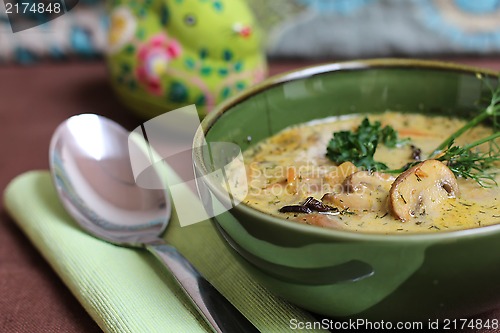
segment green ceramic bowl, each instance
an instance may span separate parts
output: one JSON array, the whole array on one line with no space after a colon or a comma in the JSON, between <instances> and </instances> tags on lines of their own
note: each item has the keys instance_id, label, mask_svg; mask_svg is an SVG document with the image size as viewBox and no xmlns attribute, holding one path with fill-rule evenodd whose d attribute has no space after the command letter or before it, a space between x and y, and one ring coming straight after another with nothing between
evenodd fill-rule
<instances>
[{"instance_id":1,"label":"green ceramic bowl","mask_svg":"<svg viewBox=\"0 0 500 333\"><path fill-rule=\"evenodd\" d=\"M269 290L294 304L319 314L342 319L356 318L398 320L441 318L461 318L474 315L500 306L500 225L467 230L429 234L397 235L384 235L332 230L288 221L259 212L244 204L239 204L228 212L218 215L215 220L222 235L241 262L256 279ZM329 64L300 70L272 78L223 104L205 119L195 141L195 146L201 145L204 136L208 142L232 142L244 149L288 126L318 118L353 113L382 112L388 109L404 112L418 112L431 115L451 115L467 117L477 109L476 102L481 98L488 98L489 90L478 78L479 74L495 77L495 73L454 64L415 60L382 59ZM212 171L209 157L201 150L194 154L196 173L206 175ZM207 186L216 195L221 195L217 185L208 181Z\"/></svg>"}]
</instances>

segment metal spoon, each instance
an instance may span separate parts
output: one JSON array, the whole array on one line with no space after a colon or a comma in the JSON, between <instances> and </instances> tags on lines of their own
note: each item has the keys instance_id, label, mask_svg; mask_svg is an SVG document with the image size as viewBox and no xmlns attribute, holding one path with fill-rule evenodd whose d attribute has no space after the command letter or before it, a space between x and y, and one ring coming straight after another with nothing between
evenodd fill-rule
<instances>
[{"instance_id":1,"label":"metal spoon","mask_svg":"<svg viewBox=\"0 0 500 333\"><path fill-rule=\"evenodd\" d=\"M259 332L256 328L230 303L172 246L167 244L160 236L167 227L171 212L171 206L167 191L146 189L137 186L134 180L128 152L128 132L119 125L106 118L91 114L84 114L69 118L58 127L52 137L49 153L50 166L54 183L61 201L65 208L81 227L94 236L117 245L145 248L154 254L170 271L196 307L215 332Z\"/></svg>"}]
</instances>

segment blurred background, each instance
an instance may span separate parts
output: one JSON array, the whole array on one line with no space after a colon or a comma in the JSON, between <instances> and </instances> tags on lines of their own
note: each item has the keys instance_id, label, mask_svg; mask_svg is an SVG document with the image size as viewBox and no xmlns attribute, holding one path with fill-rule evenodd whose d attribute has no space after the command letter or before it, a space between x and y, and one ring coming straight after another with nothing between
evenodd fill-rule
<instances>
[{"instance_id":1,"label":"blurred background","mask_svg":"<svg viewBox=\"0 0 500 333\"><path fill-rule=\"evenodd\" d=\"M500 1L496 0L324 0L246 0L252 9L263 32L263 47L270 58L340 59L397 56L413 57L480 56L498 55L500 51ZM106 3L102 0L81 0L68 13L41 26L13 34L5 9L0 11L0 62L4 64L30 64L44 60L58 61L73 57L93 59L102 55L106 47L106 29L109 25L108 12L116 1ZM12 24L29 26L24 21L41 22L47 19L48 13L29 13L15 18Z\"/></svg>"}]
</instances>

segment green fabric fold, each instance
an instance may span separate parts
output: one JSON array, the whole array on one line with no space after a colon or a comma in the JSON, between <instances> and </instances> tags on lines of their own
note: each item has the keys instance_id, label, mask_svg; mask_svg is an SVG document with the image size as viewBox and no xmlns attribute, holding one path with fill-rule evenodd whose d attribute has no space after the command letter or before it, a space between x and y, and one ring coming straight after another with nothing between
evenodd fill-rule
<instances>
[{"instance_id":1,"label":"green fabric fold","mask_svg":"<svg viewBox=\"0 0 500 333\"><path fill-rule=\"evenodd\" d=\"M84 307L105 332L143 332L147 333L162 332L210 332L209 328L201 318L168 271L146 250L119 247L94 238L82 231L66 212L58 199L48 171L32 171L16 177L5 190L4 197L6 209ZM208 280L232 302L248 318L263 332L290 332L290 319L302 322L315 321L311 315L273 295L261 286L246 273L219 238L210 220L181 228L174 214L164 237L193 263Z\"/></svg>"}]
</instances>

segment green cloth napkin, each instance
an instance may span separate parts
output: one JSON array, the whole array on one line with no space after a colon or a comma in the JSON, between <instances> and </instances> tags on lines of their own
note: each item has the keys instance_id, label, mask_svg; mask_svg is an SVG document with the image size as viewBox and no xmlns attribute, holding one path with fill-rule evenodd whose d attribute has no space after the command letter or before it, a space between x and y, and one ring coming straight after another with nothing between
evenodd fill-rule
<instances>
[{"instance_id":1,"label":"green cloth napkin","mask_svg":"<svg viewBox=\"0 0 500 333\"><path fill-rule=\"evenodd\" d=\"M66 212L58 199L48 171L32 171L17 177L7 186L4 197L7 210L92 317L105 332L207 332L209 329L166 269L149 253L144 250L119 247L91 237L81 230ZM219 237L210 220L181 228L174 213L166 233L165 238L190 260L210 282L228 298L246 316L263 332L290 332L290 319L306 322L315 320L307 312L293 306L268 292L248 275L232 256Z\"/></svg>"}]
</instances>

